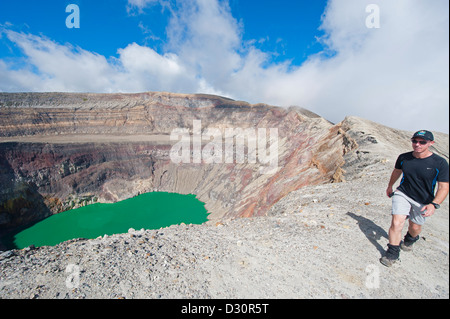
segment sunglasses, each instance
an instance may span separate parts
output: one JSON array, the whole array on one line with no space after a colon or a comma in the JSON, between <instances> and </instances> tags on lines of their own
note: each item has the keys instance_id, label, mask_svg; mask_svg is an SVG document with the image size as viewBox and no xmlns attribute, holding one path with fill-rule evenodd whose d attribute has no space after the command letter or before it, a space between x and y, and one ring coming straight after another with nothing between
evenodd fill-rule
<instances>
[{"instance_id":1,"label":"sunglasses","mask_svg":"<svg viewBox=\"0 0 450 319\"><path fill-rule=\"evenodd\" d=\"M427 141L420 141L413 139L410 141L414 144L420 143L418 144L422 145L425 145L429 142Z\"/></svg>"}]
</instances>

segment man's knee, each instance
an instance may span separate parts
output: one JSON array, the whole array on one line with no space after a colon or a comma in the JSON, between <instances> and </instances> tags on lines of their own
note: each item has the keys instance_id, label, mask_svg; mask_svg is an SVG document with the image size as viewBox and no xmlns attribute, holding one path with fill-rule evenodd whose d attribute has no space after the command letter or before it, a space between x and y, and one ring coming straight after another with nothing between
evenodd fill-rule
<instances>
[{"instance_id":1,"label":"man's knee","mask_svg":"<svg viewBox=\"0 0 450 319\"><path fill-rule=\"evenodd\" d=\"M409 227L408 229L411 235L415 236L421 233L422 226L415 223L411 221L409 223Z\"/></svg>"},{"instance_id":2,"label":"man's knee","mask_svg":"<svg viewBox=\"0 0 450 319\"><path fill-rule=\"evenodd\" d=\"M392 216L391 229L395 231L400 231L403 229L407 216L405 215L394 215Z\"/></svg>"}]
</instances>

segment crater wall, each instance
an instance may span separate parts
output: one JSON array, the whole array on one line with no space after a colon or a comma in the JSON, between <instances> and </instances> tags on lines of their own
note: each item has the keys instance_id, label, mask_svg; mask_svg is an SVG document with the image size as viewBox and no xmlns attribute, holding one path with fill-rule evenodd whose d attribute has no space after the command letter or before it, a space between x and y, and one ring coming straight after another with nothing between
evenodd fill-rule
<instances>
[{"instance_id":1,"label":"crater wall","mask_svg":"<svg viewBox=\"0 0 450 319\"><path fill-rule=\"evenodd\" d=\"M29 93L0 93L0 227L6 229L32 222L62 211L95 202L113 202L132 197L144 192L161 191L194 194L205 203L212 221L242 217L265 215L272 205L289 193L304 186L341 181L345 154L356 147L356 143L342 128L340 124L335 125L315 114L300 108L284 108L260 104L254 105L217 96L149 92L136 94ZM277 129L277 170L271 174L261 174L262 163L249 161L226 163L174 163L169 153L177 141L169 140L174 129L187 129L194 134L194 120L201 120L202 134L213 128L224 136L226 129ZM204 139L202 147L210 141Z\"/></svg>"}]
</instances>

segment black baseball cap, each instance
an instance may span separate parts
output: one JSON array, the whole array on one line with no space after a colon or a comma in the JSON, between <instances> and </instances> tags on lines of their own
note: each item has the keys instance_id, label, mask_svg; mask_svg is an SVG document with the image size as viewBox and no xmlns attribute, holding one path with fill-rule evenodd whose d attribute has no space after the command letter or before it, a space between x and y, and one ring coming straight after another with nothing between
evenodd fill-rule
<instances>
[{"instance_id":1,"label":"black baseball cap","mask_svg":"<svg viewBox=\"0 0 450 319\"><path fill-rule=\"evenodd\" d=\"M426 139L424 140L434 141L434 137L432 133L429 131L425 130L422 130L415 132L412 138L420 137L421 138Z\"/></svg>"}]
</instances>

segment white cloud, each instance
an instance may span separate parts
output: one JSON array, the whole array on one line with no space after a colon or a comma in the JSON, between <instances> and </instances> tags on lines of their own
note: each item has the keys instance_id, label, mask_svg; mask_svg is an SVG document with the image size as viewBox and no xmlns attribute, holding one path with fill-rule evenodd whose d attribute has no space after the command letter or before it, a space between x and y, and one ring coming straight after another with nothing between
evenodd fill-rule
<instances>
[{"instance_id":1,"label":"white cloud","mask_svg":"<svg viewBox=\"0 0 450 319\"><path fill-rule=\"evenodd\" d=\"M318 113L328 119L337 122L347 115L358 115L397 128L416 130L422 127L434 130L448 132L449 79L448 46L448 1L438 1L408 0L388 1L334 0L329 2L322 25L327 37L323 40L334 54L331 58L324 58L320 55L313 56L300 67L290 70L278 64L262 70L260 62L240 71L239 76L249 77L250 72L259 81L258 88L247 93L239 92L246 99L252 101L261 101L281 105L300 105ZM365 25L365 20L368 14L365 9L368 3L377 3L380 9L381 17L379 29L368 29ZM237 87L231 91L238 92Z\"/></svg>"},{"instance_id":2,"label":"white cloud","mask_svg":"<svg viewBox=\"0 0 450 319\"><path fill-rule=\"evenodd\" d=\"M150 48L141 46L133 43L118 51L120 57L108 59L101 55L67 45L62 45L43 37L11 31L6 31L7 37L21 48L26 57L25 63L27 67L14 70L12 66L0 59L0 70L2 74L0 81L0 89L4 91L41 91L96 92L137 92L150 90L155 91L182 91L187 89L195 92L199 87L206 88L204 81L196 85L196 78L186 71L175 54L169 54L160 55Z\"/></svg>"},{"instance_id":3,"label":"white cloud","mask_svg":"<svg viewBox=\"0 0 450 319\"><path fill-rule=\"evenodd\" d=\"M321 95L312 96L309 105L324 114L335 120L344 114L356 114L398 128L419 129L424 126L429 129L436 129L448 132L448 68L448 1L401 0L397 1L331 1L326 13L323 26L328 36L327 43L338 54L332 59L317 63ZM371 2L379 5L381 17L379 29L367 29L358 15L364 12L365 6ZM302 68L297 71L303 72Z\"/></svg>"},{"instance_id":4,"label":"white cloud","mask_svg":"<svg viewBox=\"0 0 450 319\"><path fill-rule=\"evenodd\" d=\"M69 91L87 91L96 90L107 91L112 89L111 77L116 70L103 56L83 50L79 48L74 48L69 45L63 46L43 37L15 32L13 31L6 31L7 37L21 48L26 57L27 68L20 69L12 72L7 70L3 71L4 75L3 80L10 83L9 87L15 87L19 90ZM8 68L4 62L2 68Z\"/></svg>"},{"instance_id":5,"label":"white cloud","mask_svg":"<svg viewBox=\"0 0 450 319\"><path fill-rule=\"evenodd\" d=\"M338 122L348 115L357 115L396 128L414 130L422 128L448 132L449 77L449 35L448 0L330 0L323 17L322 28L326 36L321 39L326 47L326 52L312 56L298 68L289 63L271 63L270 54L257 49L252 42L242 42L243 27L232 16L227 2L206 0L186 1L160 1L172 14L167 28L168 42L162 55L150 48L133 43L118 49L118 58L108 58L82 49L56 43L43 37L18 33L5 28L4 34L22 49L26 57L25 66L15 67L8 62L0 60L0 91L57 91L126 92L150 91L199 92L224 95L254 103L261 102L282 106L299 105L318 113L331 121ZM365 24L367 4L377 4L380 9L380 29L368 29ZM143 13L143 9L156 3L159 0L129 0L128 7Z\"/></svg>"},{"instance_id":6,"label":"white cloud","mask_svg":"<svg viewBox=\"0 0 450 319\"><path fill-rule=\"evenodd\" d=\"M137 10L139 14L143 13L144 9L159 2L159 0L128 0L127 11L130 14L134 14L135 12L135 10Z\"/></svg>"}]
</instances>

